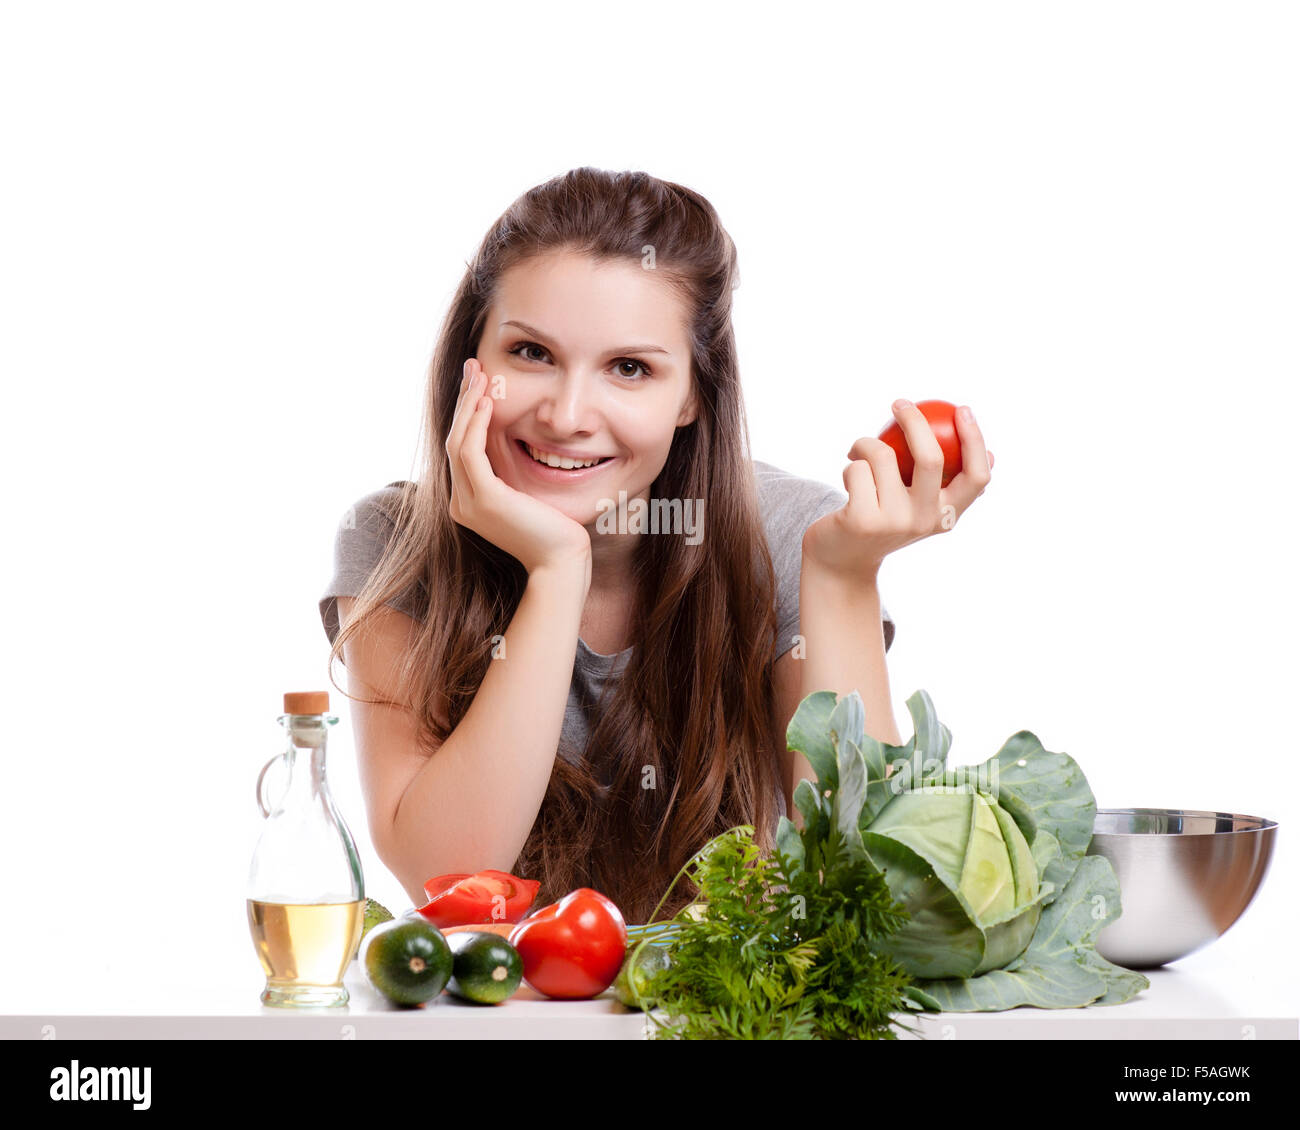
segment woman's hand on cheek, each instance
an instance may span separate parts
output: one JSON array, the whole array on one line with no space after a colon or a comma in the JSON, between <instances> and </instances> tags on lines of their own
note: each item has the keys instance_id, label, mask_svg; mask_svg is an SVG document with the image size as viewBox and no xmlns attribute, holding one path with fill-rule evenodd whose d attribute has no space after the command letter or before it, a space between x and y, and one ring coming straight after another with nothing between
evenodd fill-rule
<instances>
[{"instance_id":1,"label":"woman's hand on cheek","mask_svg":"<svg viewBox=\"0 0 1300 1130\"><path fill-rule=\"evenodd\" d=\"M586 528L549 504L512 487L496 475L487 454L487 437L494 404L486 372L476 357L466 361L453 423L445 442L452 488L449 516L518 559L529 574L548 564L589 561L592 546Z\"/></svg>"},{"instance_id":2,"label":"woman's hand on cheek","mask_svg":"<svg viewBox=\"0 0 1300 1130\"><path fill-rule=\"evenodd\" d=\"M827 572L853 581L874 579L885 556L909 544L950 529L988 485L993 460L974 421L957 412L957 427L961 445L962 469L946 487L942 487L943 453L921 410L910 404L894 410L916 464L910 487L904 485L893 448L877 437L863 436L851 445L843 478L849 499L843 508L826 515L808 527L803 540L804 558Z\"/></svg>"}]
</instances>

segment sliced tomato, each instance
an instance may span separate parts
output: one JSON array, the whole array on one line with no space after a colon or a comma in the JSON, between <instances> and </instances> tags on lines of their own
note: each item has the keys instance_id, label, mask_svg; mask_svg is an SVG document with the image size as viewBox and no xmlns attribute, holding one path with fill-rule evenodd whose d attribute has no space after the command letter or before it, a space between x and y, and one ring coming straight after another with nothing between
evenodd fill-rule
<instances>
[{"instance_id":1,"label":"sliced tomato","mask_svg":"<svg viewBox=\"0 0 1300 1130\"><path fill-rule=\"evenodd\" d=\"M470 877L468 873L457 873L438 876L430 879L423 885L427 898L432 899L446 890L457 882Z\"/></svg>"},{"instance_id":2,"label":"sliced tomato","mask_svg":"<svg viewBox=\"0 0 1300 1130\"><path fill-rule=\"evenodd\" d=\"M459 874L439 876L426 882L425 889L431 900L418 909L420 914L439 928L487 922L518 922L530 908L540 887L540 881L523 879L509 873L493 870L485 870L471 875Z\"/></svg>"}]
</instances>

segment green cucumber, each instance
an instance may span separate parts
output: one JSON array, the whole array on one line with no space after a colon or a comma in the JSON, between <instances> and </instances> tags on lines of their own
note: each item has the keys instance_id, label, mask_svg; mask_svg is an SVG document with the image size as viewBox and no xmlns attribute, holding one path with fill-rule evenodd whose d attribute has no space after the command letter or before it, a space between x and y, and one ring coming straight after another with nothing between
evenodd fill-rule
<instances>
[{"instance_id":1,"label":"green cucumber","mask_svg":"<svg viewBox=\"0 0 1300 1130\"><path fill-rule=\"evenodd\" d=\"M668 968L670 961L668 948L648 941L638 952L638 943L629 944L623 964L613 985L614 995L619 1002L629 1009L643 1009L656 1007L658 1002L653 989L654 977Z\"/></svg>"},{"instance_id":2,"label":"green cucumber","mask_svg":"<svg viewBox=\"0 0 1300 1130\"><path fill-rule=\"evenodd\" d=\"M497 1004L507 1000L518 988L523 978L523 964L519 953L504 937L494 933L464 930L447 936L453 955L453 972L446 991L466 1000L483 1004Z\"/></svg>"},{"instance_id":3,"label":"green cucumber","mask_svg":"<svg viewBox=\"0 0 1300 1130\"><path fill-rule=\"evenodd\" d=\"M435 999L443 990L452 972L453 960L448 943L439 930L430 923L402 918L381 922L370 930L362 944L359 958L368 980L388 999L402 1006L419 1006Z\"/></svg>"}]
</instances>

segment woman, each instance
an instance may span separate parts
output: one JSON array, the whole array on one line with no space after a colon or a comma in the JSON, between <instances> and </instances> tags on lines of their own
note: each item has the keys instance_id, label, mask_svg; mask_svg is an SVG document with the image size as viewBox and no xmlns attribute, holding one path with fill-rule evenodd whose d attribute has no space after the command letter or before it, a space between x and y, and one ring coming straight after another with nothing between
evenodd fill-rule
<instances>
[{"instance_id":1,"label":"woman","mask_svg":"<svg viewBox=\"0 0 1300 1130\"><path fill-rule=\"evenodd\" d=\"M808 763L786 750L785 728L799 701L813 690L860 691L872 735L898 745L884 658L894 630L875 581L887 553L952 525L988 482L990 464L974 421L960 420L965 471L941 492L939 445L916 407L895 407L918 466L910 489L903 486L893 450L869 436L852 444L842 493L750 459L730 310L738 279L735 247L708 202L689 189L642 174L581 168L555 178L522 195L488 231L453 300L436 347L428 381L421 480L388 484L351 507L338 533L335 578L319 604L332 652L348 668L369 826L377 852L418 905L430 876L495 868L542 881L538 905L588 885L615 899L629 922L643 922L683 863L717 832L748 822L767 846ZM664 520L645 533L633 516L648 506ZM663 911L671 914L692 895L682 882Z\"/></svg>"}]
</instances>

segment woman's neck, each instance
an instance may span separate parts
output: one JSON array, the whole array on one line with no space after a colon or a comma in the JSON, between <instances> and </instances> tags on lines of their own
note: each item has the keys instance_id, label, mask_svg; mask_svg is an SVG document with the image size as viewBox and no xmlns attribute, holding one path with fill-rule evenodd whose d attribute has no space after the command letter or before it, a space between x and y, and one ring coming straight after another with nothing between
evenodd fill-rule
<instances>
[{"instance_id":1,"label":"woman's neck","mask_svg":"<svg viewBox=\"0 0 1300 1130\"><path fill-rule=\"evenodd\" d=\"M597 534L592 536L592 552L590 594L605 597L616 596L626 592L631 588L633 571L632 567L639 534Z\"/></svg>"}]
</instances>

